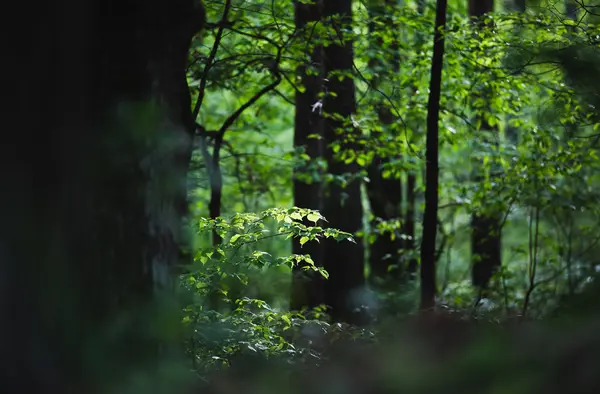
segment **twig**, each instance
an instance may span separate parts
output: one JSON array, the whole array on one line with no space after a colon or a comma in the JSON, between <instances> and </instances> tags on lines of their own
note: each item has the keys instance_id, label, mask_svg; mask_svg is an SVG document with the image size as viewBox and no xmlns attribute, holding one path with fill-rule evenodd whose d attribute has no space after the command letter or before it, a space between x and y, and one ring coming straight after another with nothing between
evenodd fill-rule
<instances>
[{"instance_id":1,"label":"twig","mask_svg":"<svg viewBox=\"0 0 600 394\"><path fill-rule=\"evenodd\" d=\"M224 30L228 23L228 17L232 1L230 0L226 0L223 13L215 39L214 43L204 68L202 78L200 84L198 96L196 103L194 107L193 116L194 121L196 120L200 111L205 95L205 91L208 79L208 72L212 66L217 54L217 52L221 42Z\"/></svg>"}]
</instances>

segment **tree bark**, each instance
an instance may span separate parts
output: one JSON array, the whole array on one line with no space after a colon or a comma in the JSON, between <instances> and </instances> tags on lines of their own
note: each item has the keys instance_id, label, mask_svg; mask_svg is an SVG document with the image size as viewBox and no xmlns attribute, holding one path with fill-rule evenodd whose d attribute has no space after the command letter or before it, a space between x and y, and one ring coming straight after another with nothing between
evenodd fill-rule
<instances>
[{"instance_id":1,"label":"tree bark","mask_svg":"<svg viewBox=\"0 0 600 394\"><path fill-rule=\"evenodd\" d=\"M347 135L359 137L359 132L351 123L348 127L351 116L356 113L355 88L353 79L347 76L340 79L335 73L353 71L353 48L351 38L344 34L342 24L352 25L352 1L348 0L324 1L323 10L323 18L338 17L337 22L329 22L336 32L324 49L324 70L328 80L326 88L329 93L324 100L324 138L327 145L325 153L329 173L335 175L356 174L358 170L357 163L346 164L337 158L331 144L339 142L342 150L356 148L354 143L346 139ZM324 301L331 309L331 317L337 321L357 322L358 315L355 311L358 302L355 298L364 285L364 248L359 238L356 243L338 242L331 240L324 240L324 267L331 274L324 287ZM363 217L360 182L355 178L344 187L335 181L328 185L324 201L324 216L328 219L330 226L353 234L361 229Z\"/></svg>"},{"instance_id":2,"label":"tree bark","mask_svg":"<svg viewBox=\"0 0 600 394\"><path fill-rule=\"evenodd\" d=\"M405 246L405 254L409 256L407 264L407 272L409 279L413 280L417 278L418 261L416 253L416 203L416 189L417 185L416 170L410 170L407 175L406 190L406 209L404 223L404 234L406 235ZM417 12L422 15L425 13L425 0L417 0ZM423 33L417 33L416 41L418 46L420 47L424 41Z\"/></svg>"},{"instance_id":3,"label":"tree bark","mask_svg":"<svg viewBox=\"0 0 600 394\"><path fill-rule=\"evenodd\" d=\"M204 8L190 0L156 0L123 2L112 0L82 2L67 0L55 3L41 2L13 14L27 16L27 20L16 22L14 34L33 44L33 49L9 46L10 76L4 85L15 92L4 123L12 126L0 149L0 164L4 182L0 208L4 223L0 231L1 284L0 299L12 301L1 304L2 337L9 340L3 347L3 357L11 362L3 371L3 384L19 392L97 392L119 381L134 369L153 366L162 340L144 328L157 292L173 291L173 270L182 257L181 245L185 240L183 221L187 212L186 172L190 157L193 127L185 71L189 42L204 23ZM107 336L117 319L124 323L114 336Z\"/></svg>"},{"instance_id":4,"label":"tree bark","mask_svg":"<svg viewBox=\"0 0 600 394\"><path fill-rule=\"evenodd\" d=\"M521 13L525 13L526 9L526 0L510 0L505 2L505 9ZM517 144L518 142L518 136L517 129L513 126L507 123L505 134L506 138L510 143ZM521 30L521 26L517 25L515 31L515 35L519 35ZM510 115L508 118L508 123L514 118Z\"/></svg>"},{"instance_id":5,"label":"tree bark","mask_svg":"<svg viewBox=\"0 0 600 394\"><path fill-rule=\"evenodd\" d=\"M470 17L479 18L485 14L493 11L494 7L494 0L468 0L468 12Z\"/></svg>"},{"instance_id":6,"label":"tree bark","mask_svg":"<svg viewBox=\"0 0 600 394\"><path fill-rule=\"evenodd\" d=\"M492 212L474 212L471 218L472 238L471 242L472 268L472 281L473 285L482 291L486 290L492 277L501 265L501 228L502 214L495 210ZM479 1L475 0L469 0L469 16L473 18L480 28L487 28L482 22L482 17L487 13L493 12L493 8L494 4L492 0ZM497 129L489 125L483 119L481 129L481 133L497 133ZM479 163L475 163L475 174L474 179L475 183L484 181L480 169L478 169Z\"/></svg>"},{"instance_id":7,"label":"tree bark","mask_svg":"<svg viewBox=\"0 0 600 394\"><path fill-rule=\"evenodd\" d=\"M385 48L384 39L376 34L397 35L390 14L398 4L397 0L370 1L368 12L371 20L377 17L382 18L386 26L385 31L378 32L375 24L371 22L369 29L372 36L370 44L375 55L369 61L369 66L375 75L370 82L372 88L377 96L375 100L379 120L384 129L384 133L393 133L392 126L395 120L386 98L376 91L381 88L381 83L391 78L393 73L398 73L400 63L397 37L392 38L389 50ZM380 221L401 220L402 186L401 179L383 178L383 167L390 162L391 157L387 156L381 157L375 157L368 167L369 181L366 186L371 212L374 217L371 223L371 229L376 228ZM399 230L393 235L389 233L378 234L373 242L369 246L370 279L373 284L381 285L393 278L398 280L406 270L401 266L400 253L404 246Z\"/></svg>"},{"instance_id":8,"label":"tree bark","mask_svg":"<svg viewBox=\"0 0 600 394\"><path fill-rule=\"evenodd\" d=\"M407 204L404 228L404 234L406 235L405 246L405 253L409 255L407 266L407 271L409 279L416 279L418 264L418 260L416 254L416 209L415 211L416 203L416 173L412 170L408 173L406 187L407 191L406 196Z\"/></svg>"},{"instance_id":9,"label":"tree bark","mask_svg":"<svg viewBox=\"0 0 600 394\"><path fill-rule=\"evenodd\" d=\"M323 121L319 104L321 99L320 94L323 88L323 49L321 45L317 45L308 56L310 63L301 66L298 70L305 91L296 91L295 102L294 147L303 149L310 158L305 166L301 166L294 169L294 206L318 210L322 210L322 182L317 160L323 156L323 143L321 139L309 138L313 134L322 135ZM293 268L292 277L292 294L289 309L298 310L305 308L311 309L323 303L323 279L321 275L311 270L305 271L301 265ZM311 5L295 1L295 20L296 28L304 31L306 42L315 42L318 37L313 37L314 31L311 27L321 20L322 8L321 0ZM322 244L312 240L301 246L298 239L294 239L292 245L292 253L297 254L309 254L317 266L322 266Z\"/></svg>"},{"instance_id":10,"label":"tree bark","mask_svg":"<svg viewBox=\"0 0 600 394\"><path fill-rule=\"evenodd\" d=\"M374 218L371 222L371 227L375 229L380 221L388 221L401 219L402 185L401 180L382 177L382 167L389 162L389 158L375 157L368 169L369 182L367 186L367 193L372 213ZM373 284L380 285L392 279L399 279L405 270L401 265L400 255L404 245L400 232L396 230L394 235L388 233L378 234L373 242L369 246L370 278Z\"/></svg>"},{"instance_id":11,"label":"tree bark","mask_svg":"<svg viewBox=\"0 0 600 394\"><path fill-rule=\"evenodd\" d=\"M436 252L437 218L439 195L439 119L442 76L445 38L443 30L446 24L446 18L447 0L436 0L436 15L433 52L428 102L427 123L426 154L426 172L425 209L423 221L423 232L421 248L421 269L420 273L421 285L420 310L425 311L435 308L436 286Z\"/></svg>"},{"instance_id":12,"label":"tree bark","mask_svg":"<svg viewBox=\"0 0 600 394\"><path fill-rule=\"evenodd\" d=\"M564 1L565 5L565 14L568 18L573 20L577 20L578 5L576 0L566 0Z\"/></svg>"}]
</instances>

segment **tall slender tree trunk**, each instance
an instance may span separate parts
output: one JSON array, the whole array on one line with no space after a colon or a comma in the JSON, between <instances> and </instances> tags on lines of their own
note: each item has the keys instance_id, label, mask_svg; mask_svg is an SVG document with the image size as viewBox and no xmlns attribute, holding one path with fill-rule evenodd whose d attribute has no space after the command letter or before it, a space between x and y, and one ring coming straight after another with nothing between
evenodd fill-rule
<instances>
[{"instance_id":1,"label":"tall slender tree trunk","mask_svg":"<svg viewBox=\"0 0 600 394\"><path fill-rule=\"evenodd\" d=\"M389 81L399 70L399 62L398 39L391 14L398 5L398 0L372 0L369 4L369 19L381 18L386 27L382 31L378 31L375 23L370 23L371 43L372 51L377 54L369 60L369 66L375 75L370 82L372 88L375 92L378 117L384 133L388 134L393 133L394 117L386 97L382 97L376 90L383 89L381 82ZM374 217L371 223L371 228L375 230L381 221L399 220L402 218L402 179L383 178L383 167L390 162L391 157L375 157L367 169L370 182L366 185L367 193L372 213ZM403 247L403 241L399 229L395 234L385 233L377 235L369 247L369 260L371 280L375 284L382 284L392 278L399 279L405 271L401 265L400 256L400 251ZM387 44L382 35L391 36L391 43Z\"/></svg>"},{"instance_id":2,"label":"tall slender tree trunk","mask_svg":"<svg viewBox=\"0 0 600 394\"><path fill-rule=\"evenodd\" d=\"M310 138L311 135L322 135L323 121L321 114L321 109L318 104L323 87L323 49L321 45L316 45L308 55L309 62L299 67L298 73L301 77L304 90L296 92L295 103L294 148L302 148L310 158L306 165L295 168L294 184L294 205L298 207L322 210L322 190L321 173L318 169L318 160L323 154L322 139ZM292 294L290 304L291 310L298 310L304 307L309 308L314 308L323 302L323 278L312 270L306 271L300 266L294 268L292 274ZM295 1L295 23L298 30L304 29L304 36L307 43L317 42L318 38L314 36L313 25L321 21L322 7L321 0L311 5ZM299 240L294 239L292 249L294 254L309 254L317 266L322 266L322 244L314 241L300 245Z\"/></svg>"},{"instance_id":3,"label":"tall slender tree trunk","mask_svg":"<svg viewBox=\"0 0 600 394\"><path fill-rule=\"evenodd\" d=\"M439 120L442 77L445 39L443 30L446 24L447 0L436 0L436 14L433 52L429 92L427 117L426 156L426 172L425 209L423 223L423 232L421 248L421 268L420 272L421 286L420 309L423 311L430 310L435 307L436 287L436 252L437 218L439 195Z\"/></svg>"},{"instance_id":4,"label":"tall slender tree trunk","mask_svg":"<svg viewBox=\"0 0 600 394\"><path fill-rule=\"evenodd\" d=\"M508 121L506 127L505 132L505 136L507 140L511 143L516 145L518 141L518 130L514 126L510 125L510 121L514 118L510 115L507 120ZM505 8L516 12L523 13L526 11L526 0L505 0ZM521 28L517 25L515 30L515 34L519 36Z\"/></svg>"},{"instance_id":5,"label":"tall slender tree trunk","mask_svg":"<svg viewBox=\"0 0 600 394\"><path fill-rule=\"evenodd\" d=\"M565 10L565 16L569 19L574 21L578 21L578 11L579 5L578 0L564 0ZM572 136L576 135L579 127L577 123L572 121L568 121L565 123L566 131L568 136ZM574 33L576 31L576 27L572 26L570 31ZM587 17L587 21L590 22L591 17L588 13Z\"/></svg>"},{"instance_id":6,"label":"tall slender tree trunk","mask_svg":"<svg viewBox=\"0 0 600 394\"><path fill-rule=\"evenodd\" d=\"M492 212L488 210L488 212L477 212L473 213L471 218L472 236L471 246L472 262L472 284L483 291L487 288L493 275L501 265L501 223L503 215L495 210ZM469 0L469 14L481 28L488 28L481 22L481 18L487 13L493 12L494 0ZM481 123L481 133L485 133L483 136L489 138L491 133L497 133L497 129L493 128L483 120ZM474 163L475 171L474 182L482 182L484 178L479 167L479 163Z\"/></svg>"},{"instance_id":7,"label":"tall slender tree trunk","mask_svg":"<svg viewBox=\"0 0 600 394\"><path fill-rule=\"evenodd\" d=\"M409 279L416 279L418 263L416 244L416 192L417 182L415 170L411 170L407 175L406 190L406 208L404 226L404 234L406 235L405 246L405 253L408 257L407 262L407 272Z\"/></svg>"},{"instance_id":8,"label":"tall slender tree trunk","mask_svg":"<svg viewBox=\"0 0 600 394\"><path fill-rule=\"evenodd\" d=\"M24 16L24 21L16 21L14 34L35 46L30 49L8 45L11 77L2 83L16 99L8 104L4 124L12 126L0 148L3 189L0 198L0 213L4 221L0 231L0 317L2 321L3 357L11 362L3 367L3 385L17 392L102 392L111 385L128 380L134 369L156 367L161 340L152 332L145 313L153 303L157 291L172 291L174 266L180 262L183 220L187 212L186 173L191 153L193 127L185 71L189 42L205 21L202 6L191 0L87 1L66 0L58 2L27 3L14 17Z\"/></svg>"},{"instance_id":9,"label":"tall slender tree trunk","mask_svg":"<svg viewBox=\"0 0 600 394\"><path fill-rule=\"evenodd\" d=\"M404 234L406 235L405 246L405 255L409 256L407 263L407 271L409 279L416 279L417 275L418 261L416 253L416 194L417 180L416 176L417 172L414 170L410 170L407 175L406 188L406 207L404 223ZM417 12L423 16L425 12L425 0L417 0ZM418 31L416 38L416 43L420 48L424 41L423 34Z\"/></svg>"},{"instance_id":10,"label":"tall slender tree trunk","mask_svg":"<svg viewBox=\"0 0 600 394\"><path fill-rule=\"evenodd\" d=\"M337 73L351 73L353 69L353 45L350 37L344 33L347 26L352 24L352 0L326 0L323 5L323 15L325 19L330 18L329 24L333 27L336 33L330 37L324 49L324 70L328 80L326 87L328 93L324 101L324 138L327 145L325 153L329 173L334 175L357 174L358 168L356 163L346 164L336 157L332 144L339 143L342 150L355 148L355 144L345 138L354 135L359 138L359 133L352 123L351 117L356 111L354 80L350 77L338 78ZM334 320L353 322L359 317L354 311L357 303L357 294L364 286L364 247L359 239L357 243L339 242L328 240L324 242L324 267L331 274L324 287L324 302L331 307L331 315ZM354 178L345 187L334 181L328 185L324 201L324 215L329 221L330 226L352 233L359 231L362 226L363 214L360 181Z\"/></svg>"}]
</instances>

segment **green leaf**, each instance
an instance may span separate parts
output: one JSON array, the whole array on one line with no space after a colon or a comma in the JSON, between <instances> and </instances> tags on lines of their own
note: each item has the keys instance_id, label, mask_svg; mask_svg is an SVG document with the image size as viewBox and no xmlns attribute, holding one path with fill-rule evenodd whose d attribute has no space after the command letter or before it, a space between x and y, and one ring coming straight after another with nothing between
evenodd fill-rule
<instances>
[{"instance_id":1,"label":"green leaf","mask_svg":"<svg viewBox=\"0 0 600 394\"><path fill-rule=\"evenodd\" d=\"M319 214L313 213L309 213L306 218L310 221L316 224L321 217Z\"/></svg>"},{"instance_id":2,"label":"green leaf","mask_svg":"<svg viewBox=\"0 0 600 394\"><path fill-rule=\"evenodd\" d=\"M302 220L302 214L298 212L292 212L290 215L291 218L297 220Z\"/></svg>"},{"instance_id":3,"label":"green leaf","mask_svg":"<svg viewBox=\"0 0 600 394\"><path fill-rule=\"evenodd\" d=\"M301 246L302 246L309 241L309 238L305 236L303 237L301 237L300 242L299 240Z\"/></svg>"}]
</instances>

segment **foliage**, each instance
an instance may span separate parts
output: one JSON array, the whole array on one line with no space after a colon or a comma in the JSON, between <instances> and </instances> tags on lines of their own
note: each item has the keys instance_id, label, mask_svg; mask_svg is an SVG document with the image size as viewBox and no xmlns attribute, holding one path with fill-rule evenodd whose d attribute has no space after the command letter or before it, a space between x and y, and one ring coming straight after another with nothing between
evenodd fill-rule
<instances>
[{"instance_id":1,"label":"foliage","mask_svg":"<svg viewBox=\"0 0 600 394\"><path fill-rule=\"evenodd\" d=\"M318 227L317 222L327 222L318 211L298 208L284 209L272 208L258 214L242 213L212 220L200 217L197 221L197 231L203 233L218 232L225 241L216 247L198 249L188 273L183 276L182 285L190 293L191 301L185 308L184 323L190 326L191 335L188 345L195 361L204 368L214 364L225 363L234 356L250 352L256 352L270 357L286 355L291 359L304 355L303 349L296 349L285 336L285 332L293 327L297 330L308 317L325 317L324 310L320 309L307 316L297 313L289 313L273 307L253 293L251 279L253 273L281 269L288 271L291 267L302 264L303 269L315 271L327 279L328 273L321 267L316 267L309 255L293 255L277 257L260 250L261 243L273 237L298 238L301 244L328 238L341 242L354 242L350 234L335 229ZM269 230L269 223L277 225L274 231ZM304 218L315 225L309 226L303 223Z\"/></svg>"},{"instance_id":2,"label":"foliage","mask_svg":"<svg viewBox=\"0 0 600 394\"><path fill-rule=\"evenodd\" d=\"M577 22L557 16L556 10L546 4L523 13L494 12L485 17L483 30L466 18L466 2L450 1L441 105L440 138L440 238L438 249L439 302L468 314L504 319L516 316L544 317L561 307L565 300L588 288L598 268L597 256L600 226L598 137L597 26L587 19ZM189 324L204 327L224 323L231 332L245 330L246 337L228 336L221 349L215 339L199 341L202 357L229 357L247 344L268 354L293 354L293 342L283 339L301 317L285 312L289 283L289 266L306 260L308 268L324 273L303 256L272 257L289 253L288 235L307 241L328 230L304 225L286 209L267 209L291 206L292 168L309 159L301 148L292 146L294 92L302 91L296 68L306 63L315 45L330 45L337 38L333 23L316 23L303 30L294 27L292 2L238 1L208 3L208 17L213 23L203 41L192 48L188 77L195 106L203 95L198 120L212 137L241 106L274 81L278 84L242 112L227 128L221 161L224 177L224 212L230 219L200 220L194 273L185 280L200 298L187 309ZM369 182L366 170L376 156L387 159L380 169L383 177L405 180L409 172L417 174L417 223L421 218L424 185L420 175L424 165L424 129L433 33L433 3L426 0L424 12L420 12L415 1L373 12L375 1L355 2L353 26L344 26L354 41L354 71L345 75L330 75L326 78L353 78L357 88L358 112L344 123L362 133L346 133L332 148L344 163L356 163L361 169L359 174L328 175L322 162L317 161L298 179L346 184L351 176ZM499 212L503 218L503 266L494 279L491 290L484 300L470 284L470 215L475 212ZM411 311L414 286L408 285L378 296L386 314ZM375 229L367 210L364 231L354 235L371 244L381 233L404 239L402 219L380 221ZM209 185L201 156L195 157L199 189L195 190L197 215L205 215ZM218 230L226 241L215 249L207 246L207 233ZM391 123L380 122L382 108L393 114ZM395 55L399 58L397 70L390 72ZM209 311L209 299L219 311ZM293 211L298 216L308 216L308 212ZM322 111L320 101L312 109ZM340 115L323 113L326 118ZM229 14L222 18L229 3Z\"/></svg>"}]
</instances>

